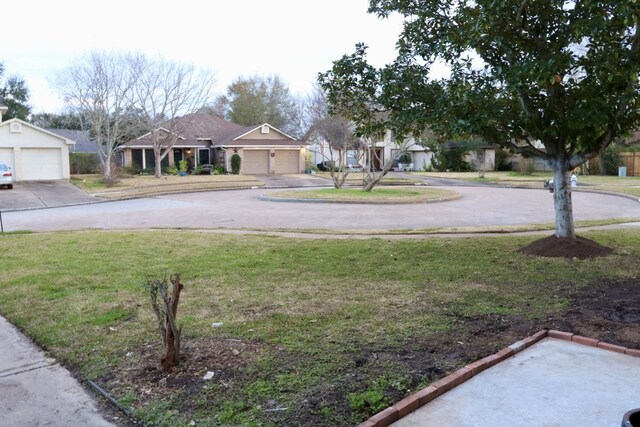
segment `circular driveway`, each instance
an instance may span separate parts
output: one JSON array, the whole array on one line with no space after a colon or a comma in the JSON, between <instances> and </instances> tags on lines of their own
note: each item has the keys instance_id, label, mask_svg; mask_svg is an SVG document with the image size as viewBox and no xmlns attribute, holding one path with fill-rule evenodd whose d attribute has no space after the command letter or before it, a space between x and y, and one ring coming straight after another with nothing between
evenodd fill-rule
<instances>
[{"instance_id":1,"label":"circular driveway","mask_svg":"<svg viewBox=\"0 0 640 427\"><path fill-rule=\"evenodd\" d=\"M262 200L258 197L277 190L260 189L193 193L64 207L3 213L4 231L21 230L46 231L80 229L133 229L163 227L169 228L292 229L350 231L371 231L449 227L518 225L552 223L554 219L552 194L543 189L514 189L487 187L461 187L452 188L462 195L461 199L441 203L401 205L370 205L280 202ZM640 202L624 197L575 191L573 198L575 220L640 217Z\"/></svg>"}]
</instances>

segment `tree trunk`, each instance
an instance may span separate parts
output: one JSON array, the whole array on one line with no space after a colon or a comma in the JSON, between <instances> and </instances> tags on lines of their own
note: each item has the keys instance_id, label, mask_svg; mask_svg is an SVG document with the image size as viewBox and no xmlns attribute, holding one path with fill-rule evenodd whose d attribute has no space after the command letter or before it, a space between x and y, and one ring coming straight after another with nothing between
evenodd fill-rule
<instances>
[{"instance_id":1,"label":"tree trunk","mask_svg":"<svg viewBox=\"0 0 640 427\"><path fill-rule=\"evenodd\" d=\"M603 151L598 155L599 175L604 176L606 175L606 164Z\"/></svg>"},{"instance_id":2,"label":"tree trunk","mask_svg":"<svg viewBox=\"0 0 640 427\"><path fill-rule=\"evenodd\" d=\"M553 164L554 170L554 192L553 192L555 216L555 235L559 238L567 238L576 239L573 216L572 203L571 173L567 168L563 159L556 159Z\"/></svg>"},{"instance_id":3,"label":"tree trunk","mask_svg":"<svg viewBox=\"0 0 640 427\"><path fill-rule=\"evenodd\" d=\"M161 166L161 162L162 158L160 150L154 150L155 166L154 170L154 174L155 178L161 178L162 174Z\"/></svg>"},{"instance_id":4,"label":"tree trunk","mask_svg":"<svg viewBox=\"0 0 640 427\"><path fill-rule=\"evenodd\" d=\"M112 181L111 160L111 156L109 155L104 159L103 166L103 181L109 186Z\"/></svg>"},{"instance_id":5,"label":"tree trunk","mask_svg":"<svg viewBox=\"0 0 640 427\"><path fill-rule=\"evenodd\" d=\"M176 274L171 278L172 288L172 296L170 300L171 306L167 307L166 324L166 347L165 354L161 359L161 365L164 371L168 371L173 366L178 365L180 353L180 333L175 322L180 295L183 286L180 282L180 276Z\"/></svg>"}]
</instances>

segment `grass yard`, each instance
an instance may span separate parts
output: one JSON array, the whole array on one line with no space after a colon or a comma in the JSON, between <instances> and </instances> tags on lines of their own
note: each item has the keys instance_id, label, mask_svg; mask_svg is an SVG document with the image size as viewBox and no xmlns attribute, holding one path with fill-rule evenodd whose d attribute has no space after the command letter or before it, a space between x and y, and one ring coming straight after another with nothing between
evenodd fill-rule
<instances>
[{"instance_id":1,"label":"grass yard","mask_svg":"<svg viewBox=\"0 0 640 427\"><path fill-rule=\"evenodd\" d=\"M327 188L308 190L289 190L268 194L271 198L294 199L321 200L326 202L347 203L423 203L452 200L461 196L457 192L446 190L415 187L399 187L391 188L379 186L368 192L353 188L343 188L339 189L331 188Z\"/></svg>"},{"instance_id":2,"label":"grass yard","mask_svg":"<svg viewBox=\"0 0 640 427\"><path fill-rule=\"evenodd\" d=\"M137 175L130 177L121 178L117 184L109 188L101 180L100 175L73 175L70 182L89 194L105 199L120 199L152 195L196 191L202 191L222 189L245 188L265 185L262 181L258 180L251 176L233 175L191 175L185 176L169 175L163 176L159 179L149 175Z\"/></svg>"},{"instance_id":3,"label":"grass yard","mask_svg":"<svg viewBox=\"0 0 640 427\"><path fill-rule=\"evenodd\" d=\"M523 186L538 188L542 187L545 180L552 179L554 175L550 172L537 172L527 175L523 175L517 172L486 172L484 178L479 178L478 172L413 172L413 174L437 178L456 179L483 182L494 182L506 185ZM634 196L640 196L640 177L628 177L585 175L578 175L578 189L583 190L613 192L628 194Z\"/></svg>"},{"instance_id":4,"label":"grass yard","mask_svg":"<svg viewBox=\"0 0 640 427\"><path fill-rule=\"evenodd\" d=\"M542 328L558 328L634 348L640 340L636 303L640 297L640 229L590 232L585 236L616 249L611 257L583 260L531 258L516 252L537 237L528 236L411 240L300 240L261 236L234 236L181 231L41 233L0 235L5 248L0 279L0 313L79 375L97 382L149 425L175 426L202 425L294 426L303 425L350 426L458 368L498 350ZM166 375L156 369L161 350L144 284L147 279L159 277L179 271L185 286L178 311L178 322L183 328L183 364ZM202 378L209 370L215 374L209 381Z\"/></svg>"},{"instance_id":5,"label":"grass yard","mask_svg":"<svg viewBox=\"0 0 640 427\"><path fill-rule=\"evenodd\" d=\"M410 185L421 184L424 182L419 179L406 178L394 177L387 175L381 181L379 185L383 186L402 185ZM358 186L362 186L363 184L364 175L363 172L350 172L345 182L348 185ZM330 172L317 172L313 175L319 177L326 179L330 182L332 182L332 180Z\"/></svg>"}]
</instances>

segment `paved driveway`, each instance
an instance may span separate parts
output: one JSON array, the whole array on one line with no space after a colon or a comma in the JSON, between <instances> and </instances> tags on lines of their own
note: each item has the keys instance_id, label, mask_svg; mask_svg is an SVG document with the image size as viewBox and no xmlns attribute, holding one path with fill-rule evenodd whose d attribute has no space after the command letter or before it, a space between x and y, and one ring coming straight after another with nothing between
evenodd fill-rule
<instances>
[{"instance_id":1,"label":"paved driveway","mask_svg":"<svg viewBox=\"0 0 640 427\"><path fill-rule=\"evenodd\" d=\"M30 230L39 231L87 228L106 229L128 229L157 227L293 229L368 230L418 229L441 227L488 226L553 223L554 217L552 194L542 189L514 189L483 187L456 187L455 191L463 195L462 199L441 203L406 205L358 205L261 201L260 195L282 190L259 189L178 194L149 198L18 212L8 212L3 215L5 230ZM628 198L594 193L575 192L573 196L575 220L640 217L640 202Z\"/></svg>"},{"instance_id":2,"label":"paved driveway","mask_svg":"<svg viewBox=\"0 0 640 427\"><path fill-rule=\"evenodd\" d=\"M73 185L66 181L34 181L32 182L16 182L12 190L0 189L0 208L3 212L17 210L64 206L80 204L91 203L97 200L93 197L88 195Z\"/></svg>"}]
</instances>

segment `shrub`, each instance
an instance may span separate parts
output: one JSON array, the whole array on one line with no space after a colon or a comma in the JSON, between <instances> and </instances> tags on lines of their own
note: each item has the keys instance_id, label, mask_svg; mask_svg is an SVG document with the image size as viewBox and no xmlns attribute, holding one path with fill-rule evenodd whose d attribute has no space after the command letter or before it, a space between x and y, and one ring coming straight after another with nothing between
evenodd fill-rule
<instances>
[{"instance_id":1,"label":"shrub","mask_svg":"<svg viewBox=\"0 0 640 427\"><path fill-rule=\"evenodd\" d=\"M618 175L618 168L620 165L620 148L614 144L612 144L605 149L600 155L602 158L602 164L605 170L600 172L604 175L611 175L615 176Z\"/></svg>"},{"instance_id":2,"label":"shrub","mask_svg":"<svg viewBox=\"0 0 640 427\"><path fill-rule=\"evenodd\" d=\"M70 168L71 174L93 174L98 173L100 162L97 153L84 153L77 152L69 154Z\"/></svg>"},{"instance_id":3,"label":"shrub","mask_svg":"<svg viewBox=\"0 0 640 427\"><path fill-rule=\"evenodd\" d=\"M509 159L511 153L507 150L503 149L497 149L495 155L495 171L511 171L511 165Z\"/></svg>"},{"instance_id":4,"label":"shrub","mask_svg":"<svg viewBox=\"0 0 640 427\"><path fill-rule=\"evenodd\" d=\"M465 172L471 171L472 169L471 165L464 159L468 152L465 148L461 147L451 148L447 148L443 146L436 148L434 146L434 154L431 160L433 166L435 170L440 171Z\"/></svg>"},{"instance_id":5,"label":"shrub","mask_svg":"<svg viewBox=\"0 0 640 427\"><path fill-rule=\"evenodd\" d=\"M412 157L410 153L406 152L404 152L399 156L398 161L399 163L406 164L412 163Z\"/></svg>"},{"instance_id":6,"label":"shrub","mask_svg":"<svg viewBox=\"0 0 640 427\"><path fill-rule=\"evenodd\" d=\"M231 162L232 174L238 174L240 173L241 165L241 158L239 154L238 153L234 153L231 158Z\"/></svg>"}]
</instances>

